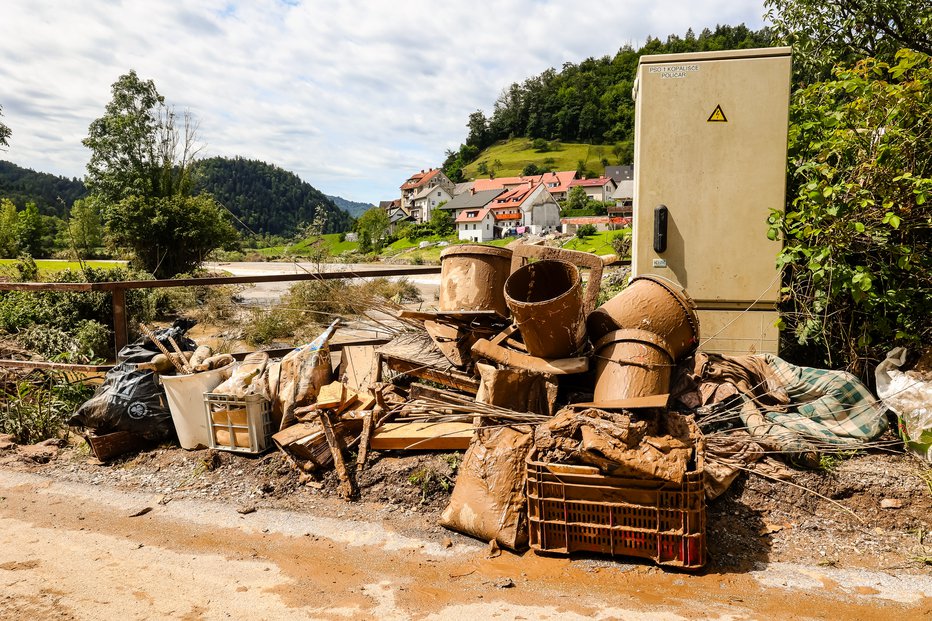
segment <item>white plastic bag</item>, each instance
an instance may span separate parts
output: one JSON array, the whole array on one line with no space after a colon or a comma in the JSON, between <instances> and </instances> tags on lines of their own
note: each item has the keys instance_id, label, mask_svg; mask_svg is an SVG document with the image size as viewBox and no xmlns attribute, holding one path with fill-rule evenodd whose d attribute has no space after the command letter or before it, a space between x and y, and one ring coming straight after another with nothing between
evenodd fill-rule
<instances>
[{"instance_id":1,"label":"white plastic bag","mask_svg":"<svg viewBox=\"0 0 932 621\"><path fill-rule=\"evenodd\" d=\"M906 360L906 348L898 347L888 352L887 358L876 367L875 376L877 391L885 406L898 416L900 423L900 431L908 448L928 462L932 464L932 376L913 371L904 372L899 370Z\"/></svg>"}]
</instances>

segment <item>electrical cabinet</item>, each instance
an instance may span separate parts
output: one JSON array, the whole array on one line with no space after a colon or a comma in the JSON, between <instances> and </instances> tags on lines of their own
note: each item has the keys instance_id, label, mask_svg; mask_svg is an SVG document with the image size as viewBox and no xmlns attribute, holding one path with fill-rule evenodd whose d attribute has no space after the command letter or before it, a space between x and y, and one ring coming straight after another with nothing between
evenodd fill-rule
<instances>
[{"instance_id":1,"label":"electrical cabinet","mask_svg":"<svg viewBox=\"0 0 932 621\"><path fill-rule=\"evenodd\" d=\"M734 354L777 352L779 338L775 307L782 283L774 261L781 245L767 238L767 219L772 210L783 210L785 197L787 134L791 64L790 47L642 56L635 84L635 184L633 216L632 274L656 274L684 286L698 305L703 350Z\"/></svg>"}]
</instances>

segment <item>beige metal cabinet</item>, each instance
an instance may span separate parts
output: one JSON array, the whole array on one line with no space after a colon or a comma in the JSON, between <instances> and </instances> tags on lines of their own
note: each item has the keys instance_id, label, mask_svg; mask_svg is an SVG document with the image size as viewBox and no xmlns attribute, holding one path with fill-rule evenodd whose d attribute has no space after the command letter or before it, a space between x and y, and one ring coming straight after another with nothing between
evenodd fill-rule
<instances>
[{"instance_id":1,"label":"beige metal cabinet","mask_svg":"<svg viewBox=\"0 0 932 621\"><path fill-rule=\"evenodd\" d=\"M779 275L774 262L780 243L767 240L767 218L771 210L784 207L789 91L791 68L790 47L683 54L642 56L634 91L636 102L633 273L660 275L683 285L698 304L704 350L726 353L777 352L776 305L780 287ZM656 207L666 206L665 235L655 236Z\"/></svg>"}]
</instances>

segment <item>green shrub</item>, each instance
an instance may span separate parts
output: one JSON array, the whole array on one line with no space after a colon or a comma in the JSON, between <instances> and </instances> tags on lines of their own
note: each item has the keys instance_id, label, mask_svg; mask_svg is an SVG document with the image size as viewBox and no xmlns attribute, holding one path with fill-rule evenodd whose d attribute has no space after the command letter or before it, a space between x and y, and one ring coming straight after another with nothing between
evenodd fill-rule
<instances>
[{"instance_id":1,"label":"green shrub","mask_svg":"<svg viewBox=\"0 0 932 621\"><path fill-rule=\"evenodd\" d=\"M64 373L35 370L26 373L0 370L0 432L13 435L16 442L22 444L34 443L60 435L64 429L66 421L79 406L93 394L93 388L81 382L71 382Z\"/></svg>"},{"instance_id":2,"label":"green shrub","mask_svg":"<svg viewBox=\"0 0 932 621\"><path fill-rule=\"evenodd\" d=\"M576 232L576 237L583 239L590 237L596 234L597 230L595 226L591 224L584 224L579 226Z\"/></svg>"},{"instance_id":3,"label":"green shrub","mask_svg":"<svg viewBox=\"0 0 932 621\"><path fill-rule=\"evenodd\" d=\"M851 68L837 67L833 79L797 91L793 96L789 136L790 178L787 209L770 215L770 237L785 240L777 262L784 270L784 301L781 318L784 334L796 338L784 349L795 362L812 366L846 367L857 375L868 376L872 363L883 358L886 351L894 345L918 346L932 341L932 278L932 234L932 140L928 139L932 121L932 57L909 50L900 50L893 65L869 58Z\"/></svg>"}]
</instances>

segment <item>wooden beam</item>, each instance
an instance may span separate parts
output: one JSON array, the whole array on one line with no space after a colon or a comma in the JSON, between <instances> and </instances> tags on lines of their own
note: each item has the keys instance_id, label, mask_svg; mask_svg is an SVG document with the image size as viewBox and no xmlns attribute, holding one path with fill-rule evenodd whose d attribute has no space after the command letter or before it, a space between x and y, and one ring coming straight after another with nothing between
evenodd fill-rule
<instances>
[{"instance_id":1,"label":"wooden beam","mask_svg":"<svg viewBox=\"0 0 932 621\"><path fill-rule=\"evenodd\" d=\"M374 433L368 447L373 450L466 450L471 442L475 429L472 423L454 422L442 423L421 422L417 423L387 423L378 428Z\"/></svg>"},{"instance_id":2,"label":"wooden beam","mask_svg":"<svg viewBox=\"0 0 932 621\"><path fill-rule=\"evenodd\" d=\"M126 346L128 342L128 334L126 312L126 290L122 289L114 289L112 292L112 306L114 330L114 353L118 354L122 348Z\"/></svg>"}]
</instances>

